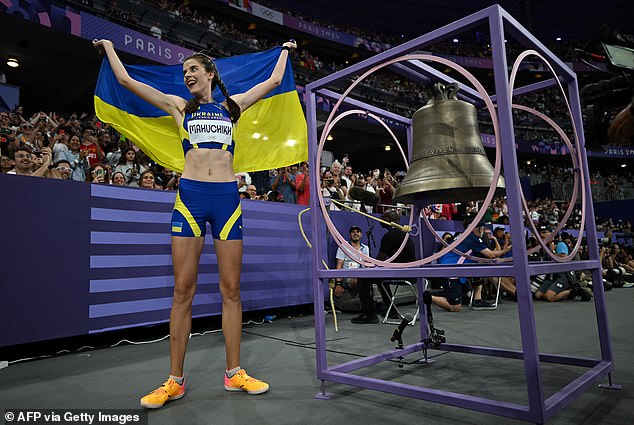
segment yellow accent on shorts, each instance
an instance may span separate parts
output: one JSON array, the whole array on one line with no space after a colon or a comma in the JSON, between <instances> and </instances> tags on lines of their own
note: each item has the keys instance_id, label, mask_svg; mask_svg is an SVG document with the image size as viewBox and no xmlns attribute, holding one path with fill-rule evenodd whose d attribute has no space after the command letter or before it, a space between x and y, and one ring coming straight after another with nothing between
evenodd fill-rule
<instances>
[{"instance_id":1,"label":"yellow accent on shorts","mask_svg":"<svg viewBox=\"0 0 634 425\"><path fill-rule=\"evenodd\" d=\"M180 212L185 218L190 226L195 237L201 237L201 230L198 224L194 219L192 215L188 209L181 200L179 191L177 192L175 204L174 209Z\"/></svg>"},{"instance_id":2,"label":"yellow accent on shorts","mask_svg":"<svg viewBox=\"0 0 634 425\"><path fill-rule=\"evenodd\" d=\"M222 229L219 236L220 236L220 240L226 240L228 236L229 233L239 217L240 217L242 213L241 208L241 204L238 204L237 208L236 209L225 224Z\"/></svg>"}]
</instances>

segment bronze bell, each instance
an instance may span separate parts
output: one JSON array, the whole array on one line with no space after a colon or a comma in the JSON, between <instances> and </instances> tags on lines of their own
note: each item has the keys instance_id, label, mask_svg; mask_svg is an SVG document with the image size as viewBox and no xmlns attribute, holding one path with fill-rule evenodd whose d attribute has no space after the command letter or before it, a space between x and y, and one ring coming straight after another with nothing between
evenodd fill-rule
<instances>
[{"instance_id":1,"label":"bronze bell","mask_svg":"<svg viewBox=\"0 0 634 425\"><path fill-rule=\"evenodd\" d=\"M446 84L436 83L432 88L433 98L424 106L415 112L412 119L413 133L413 144L410 167L402 182L396 189L393 197L394 201L404 203L450 203L484 199L490 187L494 170L485 153L481 140L475 106L456 98L459 88L458 84ZM501 175L497 185L496 195L504 192L504 180Z\"/></svg>"}]
</instances>

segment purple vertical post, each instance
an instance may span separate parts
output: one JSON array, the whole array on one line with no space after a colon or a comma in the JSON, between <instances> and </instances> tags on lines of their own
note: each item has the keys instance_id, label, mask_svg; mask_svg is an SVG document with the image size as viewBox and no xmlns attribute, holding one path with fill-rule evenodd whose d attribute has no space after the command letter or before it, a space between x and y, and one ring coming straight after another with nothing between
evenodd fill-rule
<instances>
[{"instance_id":1,"label":"purple vertical post","mask_svg":"<svg viewBox=\"0 0 634 425\"><path fill-rule=\"evenodd\" d=\"M519 194L521 189L518 172L509 87L505 46L504 26L500 7L496 6L489 18L494 65L494 76L499 118L502 158L504 166L507 200L511 237L513 241L513 253L522 345L524 353L525 374L528 393L530 414L533 420L540 423L544 422L544 395L540 370L538 344L527 265L527 249L525 244L523 232L522 207Z\"/></svg>"},{"instance_id":2,"label":"purple vertical post","mask_svg":"<svg viewBox=\"0 0 634 425\"><path fill-rule=\"evenodd\" d=\"M612 361L612 354L604 290L598 243L589 243L592 241L598 241L596 230L596 224L595 220L587 160L587 155L581 154L581 166L584 173L585 180L585 184L588 189L585 194L586 198L586 236L588 243L590 259L597 261L597 266L592 272L592 281L600 283L597 285L593 285L593 291L599 338L602 358L603 360ZM579 129L578 136L580 148L583 152L585 149L585 141L584 136L578 87L576 79L568 84L569 95L575 126Z\"/></svg>"},{"instance_id":3,"label":"purple vertical post","mask_svg":"<svg viewBox=\"0 0 634 425\"><path fill-rule=\"evenodd\" d=\"M327 366L326 350L324 302L324 290L320 274L321 264L320 258L326 258L321 256L323 248L321 238L323 233L320 229L322 221L317 218L320 212L317 202L317 196L316 191L320 188L319 169L320 165L317 160L317 130L316 125L315 94L309 83L306 87L306 108L307 122L314 124L308 126L310 185L310 197L312 240L312 250L311 254L313 263L314 311L316 346L316 363L317 377L323 380L323 372Z\"/></svg>"}]
</instances>

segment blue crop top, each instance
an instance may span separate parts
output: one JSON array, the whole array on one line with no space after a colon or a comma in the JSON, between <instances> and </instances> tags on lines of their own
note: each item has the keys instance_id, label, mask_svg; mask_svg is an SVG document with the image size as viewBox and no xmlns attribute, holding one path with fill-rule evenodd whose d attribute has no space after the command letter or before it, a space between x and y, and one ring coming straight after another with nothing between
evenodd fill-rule
<instances>
[{"instance_id":1,"label":"blue crop top","mask_svg":"<svg viewBox=\"0 0 634 425\"><path fill-rule=\"evenodd\" d=\"M233 124L231 121L229 111L220 103L212 102L214 103L201 104L195 112L185 114L183 124L182 145L185 156L189 150L193 148L219 149L226 150L233 154L234 150L234 143L232 137Z\"/></svg>"}]
</instances>

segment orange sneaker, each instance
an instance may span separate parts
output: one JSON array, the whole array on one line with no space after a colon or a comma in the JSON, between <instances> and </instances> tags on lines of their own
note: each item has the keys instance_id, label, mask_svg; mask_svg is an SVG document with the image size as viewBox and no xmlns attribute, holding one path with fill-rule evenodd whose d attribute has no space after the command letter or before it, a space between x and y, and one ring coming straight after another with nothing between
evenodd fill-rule
<instances>
[{"instance_id":1,"label":"orange sneaker","mask_svg":"<svg viewBox=\"0 0 634 425\"><path fill-rule=\"evenodd\" d=\"M245 391L249 394L253 395L265 393L269 390L269 384L249 376L244 369L240 369L232 378L228 378L226 374L224 374L224 388L228 391Z\"/></svg>"},{"instance_id":2,"label":"orange sneaker","mask_svg":"<svg viewBox=\"0 0 634 425\"><path fill-rule=\"evenodd\" d=\"M185 394L185 382L181 385L177 383L174 379L170 378L158 388L142 398L140 401L141 406L150 409L156 409L162 407L166 402L182 398Z\"/></svg>"}]
</instances>

